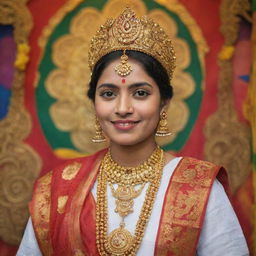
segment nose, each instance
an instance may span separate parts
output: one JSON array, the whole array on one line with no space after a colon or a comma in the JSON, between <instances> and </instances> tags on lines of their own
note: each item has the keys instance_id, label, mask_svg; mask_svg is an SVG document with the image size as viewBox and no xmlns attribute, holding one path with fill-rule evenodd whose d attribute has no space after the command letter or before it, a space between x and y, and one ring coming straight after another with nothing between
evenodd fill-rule
<instances>
[{"instance_id":1,"label":"nose","mask_svg":"<svg viewBox=\"0 0 256 256\"><path fill-rule=\"evenodd\" d=\"M115 113L120 116L124 117L128 115L133 113L133 109L132 102L129 96L127 95L120 95L116 103Z\"/></svg>"}]
</instances>

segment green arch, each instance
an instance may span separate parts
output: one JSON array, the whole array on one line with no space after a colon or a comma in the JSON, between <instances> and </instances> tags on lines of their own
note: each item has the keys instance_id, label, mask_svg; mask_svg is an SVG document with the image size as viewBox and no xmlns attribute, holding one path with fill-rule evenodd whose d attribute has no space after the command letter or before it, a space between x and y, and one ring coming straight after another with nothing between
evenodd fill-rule
<instances>
[{"instance_id":1,"label":"green arch","mask_svg":"<svg viewBox=\"0 0 256 256\"><path fill-rule=\"evenodd\" d=\"M56 128L49 114L49 108L56 100L49 95L46 90L44 85L47 77L52 70L57 68L53 62L51 52L53 43L60 37L69 33L70 22L72 21L73 17L77 15L80 10L87 7L94 7L101 10L106 2L102 0L93 1L95 0L87 0L79 5L72 11L66 15L63 19L55 28L53 32L50 36L44 50L44 54L39 65L39 69L40 77L36 91L36 97L38 116L42 129L47 140L53 150L60 148L67 148L75 150L78 150L72 142L70 137L70 133L61 131ZM202 99L202 91L203 73L199 58L199 55L197 47L188 29L179 17L178 15L170 11L166 8L153 1L145 1L146 6L150 10L157 8L163 10L175 20L178 27L178 37L186 41L189 46L191 56L191 62L185 71L189 73L194 80L196 85L194 93L188 98L185 101L189 109L190 113L188 121L185 127L177 136L173 142L164 146L163 149L178 151L182 149L189 137L193 127L197 119L199 112Z\"/></svg>"}]
</instances>

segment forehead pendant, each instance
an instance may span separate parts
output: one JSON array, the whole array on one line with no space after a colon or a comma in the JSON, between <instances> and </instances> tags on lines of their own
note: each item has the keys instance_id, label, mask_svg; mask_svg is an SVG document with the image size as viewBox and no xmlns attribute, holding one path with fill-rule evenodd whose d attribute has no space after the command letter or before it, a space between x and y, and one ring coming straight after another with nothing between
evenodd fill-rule
<instances>
[{"instance_id":1,"label":"forehead pendant","mask_svg":"<svg viewBox=\"0 0 256 256\"><path fill-rule=\"evenodd\" d=\"M125 51L124 49L123 54L120 59L121 59L121 63L115 67L115 71L119 76L124 77L130 74L132 70L131 66L128 62L128 57L125 52Z\"/></svg>"}]
</instances>

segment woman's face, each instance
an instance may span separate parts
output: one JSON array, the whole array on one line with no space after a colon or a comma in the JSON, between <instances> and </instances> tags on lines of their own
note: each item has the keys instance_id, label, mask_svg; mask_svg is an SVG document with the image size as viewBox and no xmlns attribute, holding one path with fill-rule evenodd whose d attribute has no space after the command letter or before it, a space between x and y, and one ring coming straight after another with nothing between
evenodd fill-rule
<instances>
[{"instance_id":1,"label":"woman's face","mask_svg":"<svg viewBox=\"0 0 256 256\"><path fill-rule=\"evenodd\" d=\"M119 76L115 71L115 67L120 64L120 58L110 63L105 69L99 79L97 84L95 98L95 111L104 132L110 140L111 144L125 145L129 145L129 146L148 141L152 143L155 141L155 131L158 125L161 108L161 101L159 89L153 78L148 75L137 61L129 58L129 63L132 67L132 72L124 78Z\"/></svg>"}]
</instances>

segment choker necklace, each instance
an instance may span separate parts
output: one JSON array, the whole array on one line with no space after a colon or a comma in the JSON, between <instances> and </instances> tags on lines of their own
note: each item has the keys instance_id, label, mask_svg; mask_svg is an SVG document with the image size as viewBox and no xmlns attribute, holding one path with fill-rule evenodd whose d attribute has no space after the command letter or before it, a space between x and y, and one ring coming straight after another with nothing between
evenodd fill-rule
<instances>
[{"instance_id":1,"label":"choker necklace","mask_svg":"<svg viewBox=\"0 0 256 256\"><path fill-rule=\"evenodd\" d=\"M148 159L141 164L135 167L128 167L122 166L117 163L113 160L109 151L107 153L103 161L104 165L104 172L106 176L108 182L112 184L129 185L133 185L140 184L153 181L155 176L155 172L154 171L161 157L162 151L161 149L158 145L157 147L153 152Z\"/></svg>"},{"instance_id":2,"label":"choker necklace","mask_svg":"<svg viewBox=\"0 0 256 256\"><path fill-rule=\"evenodd\" d=\"M96 241L98 250L101 255L114 255L112 256L122 255L126 256L131 255L135 255L141 243L147 223L151 214L156 195L160 184L164 163L164 156L163 151L158 146L149 158L143 163L136 167L123 167L116 163L112 158L110 152L106 154L101 164L98 180L97 193L96 216ZM145 198L138 221L136 225L135 233L133 236L125 227L125 217L133 211L133 200L140 195L147 181L150 183L147 190ZM116 207L115 211L119 214L122 219L118 228L114 230L108 235L108 222L107 189L107 184L109 184L111 189L112 194L116 199ZM117 188L115 189L113 184L117 184ZM136 185L141 186L135 190Z\"/></svg>"}]
</instances>

